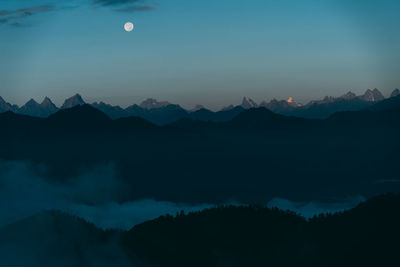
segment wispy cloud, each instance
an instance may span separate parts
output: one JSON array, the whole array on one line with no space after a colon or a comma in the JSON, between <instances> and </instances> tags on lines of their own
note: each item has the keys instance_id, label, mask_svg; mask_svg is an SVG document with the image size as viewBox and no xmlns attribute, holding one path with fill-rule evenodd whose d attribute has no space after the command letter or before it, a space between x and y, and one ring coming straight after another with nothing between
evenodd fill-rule
<instances>
[{"instance_id":1,"label":"wispy cloud","mask_svg":"<svg viewBox=\"0 0 400 267\"><path fill-rule=\"evenodd\" d=\"M143 1L137 0L93 0L93 2L94 2L101 5L108 6L124 5L131 4L135 4Z\"/></svg>"},{"instance_id":2,"label":"wispy cloud","mask_svg":"<svg viewBox=\"0 0 400 267\"><path fill-rule=\"evenodd\" d=\"M116 11L123 12L127 12L144 11L150 11L156 9L156 7L155 6L147 5L143 5L139 6L132 6L116 9Z\"/></svg>"},{"instance_id":3,"label":"wispy cloud","mask_svg":"<svg viewBox=\"0 0 400 267\"><path fill-rule=\"evenodd\" d=\"M96 5L107 7L116 8L113 10L120 12L130 12L143 11L147 11L156 9L156 6L148 3L150 1L146 0L92 0L92 2Z\"/></svg>"},{"instance_id":4,"label":"wispy cloud","mask_svg":"<svg viewBox=\"0 0 400 267\"><path fill-rule=\"evenodd\" d=\"M94 3L106 6L111 6L124 5L128 5L137 4L143 2L145 2L145 0L93 0Z\"/></svg>"},{"instance_id":5,"label":"wispy cloud","mask_svg":"<svg viewBox=\"0 0 400 267\"><path fill-rule=\"evenodd\" d=\"M0 10L0 24L4 24L7 23L12 26L19 27L23 25L20 21L22 19L36 15L41 13L45 13L56 10L56 7L52 5L39 5L41 6L37 6L12 10Z\"/></svg>"},{"instance_id":6,"label":"wispy cloud","mask_svg":"<svg viewBox=\"0 0 400 267\"><path fill-rule=\"evenodd\" d=\"M47 12L51 11L55 9L55 7L51 5L42 5L40 6L31 7L27 8L23 8L14 10L0 10L0 16L18 16L22 17L36 15L34 14L40 13Z\"/></svg>"},{"instance_id":7,"label":"wispy cloud","mask_svg":"<svg viewBox=\"0 0 400 267\"><path fill-rule=\"evenodd\" d=\"M81 217L104 229L121 229L128 230L135 225L158 217L165 214L174 215L183 210L187 212L196 211L213 207L213 204L204 204L192 205L147 199L124 201L119 196L126 194L127 184L117 176L114 164L106 164L81 173L66 183L56 182L50 182L43 172L47 167L26 162L10 162L0 160L0 229L4 226L46 210L58 210Z\"/></svg>"},{"instance_id":8,"label":"wispy cloud","mask_svg":"<svg viewBox=\"0 0 400 267\"><path fill-rule=\"evenodd\" d=\"M20 27L29 26L29 24L22 22L25 18L48 12L61 10L75 8L79 7L81 3L81 5L85 5L86 0L81 2L76 2L74 6L50 5L41 5L30 7L21 8L12 10L0 10L0 24L7 24L14 27ZM131 12L148 11L156 9L156 6L151 4L149 0L91 0L88 2L92 5L99 7L109 8L117 12L124 12L128 13Z\"/></svg>"}]
</instances>

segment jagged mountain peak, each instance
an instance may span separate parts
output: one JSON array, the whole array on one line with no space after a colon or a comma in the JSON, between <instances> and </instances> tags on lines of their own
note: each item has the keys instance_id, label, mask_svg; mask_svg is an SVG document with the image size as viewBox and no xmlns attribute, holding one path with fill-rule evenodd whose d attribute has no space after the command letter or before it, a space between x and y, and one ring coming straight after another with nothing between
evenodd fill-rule
<instances>
[{"instance_id":1,"label":"jagged mountain peak","mask_svg":"<svg viewBox=\"0 0 400 267\"><path fill-rule=\"evenodd\" d=\"M163 101L159 102L155 99L153 98L149 98L145 100L139 105L139 106L144 109L150 110L151 109L166 107L166 106L170 105L170 103L166 101Z\"/></svg>"},{"instance_id":2,"label":"jagged mountain peak","mask_svg":"<svg viewBox=\"0 0 400 267\"><path fill-rule=\"evenodd\" d=\"M47 115L49 115L57 111L58 109L56 105L52 102L50 98L46 96L43 100L41 104L40 105L43 110L43 112Z\"/></svg>"},{"instance_id":3,"label":"jagged mountain peak","mask_svg":"<svg viewBox=\"0 0 400 267\"><path fill-rule=\"evenodd\" d=\"M273 98L269 103L265 101L261 102L259 106L257 107L264 107L274 112L281 113L281 112L285 112L291 110L292 110L295 108L301 107L302 105L297 102L291 97L287 98L289 99L283 100L278 100L274 98Z\"/></svg>"},{"instance_id":4,"label":"jagged mountain peak","mask_svg":"<svg viewBox=\"0 0 400 267\"><path fill-rule=\"evenodd\" d=\"M292 103L296 101L293 100L293 97L289 97L287 100L288 103Z\"/></svg>"},{"instance_id":5,"label":"jagged mountain peak","mask_svg":"<svg viewBox=\"0 0 400 267\"><path fill-rule=\"evenodd\" d=\"M365 101L371 102L375 102L380 101L384 99L384 97L380 91L376 88L372 90L370 89L366 90L365 94L359 97Z\"/></svg>"},{"instance_id":6,"label":"jagged mountain peak","mask_svg":"<svg viewBox=\"0 0 400 267\"><path fill-rule=\"evenodd\" d=\"M396 88L391 94L390 97L395 97L399 95L400 95L400 90Z\"/></svg>"},{"instance_id":7,"label":"jagged mountain peak","mask_svg":"<svg viewBox=\"0 0 400 267\"><path fill-rule=\"evenodd\" d=\"M228 111L233 109L236 107L233 105L228 105L230 106L225 106L220 110L223 111Z\"/></svg>"},{"instance_id":8,"label":"jagged mountain peak","mask_svg":"<svg viewBox=\"0 0 400 267\"><path fill-rule=\"evenodd\" d=\"M345 94L339 97L339 98L347 100L353 99L357 97L356 94L350 91Z\"/></svg>"},{"instance_id":9,"label":"jagged mountain peak","mask_svg":"<svg viewBox=\"0 0 400 267\"><path fill-rule=\"evenodd\" d=\"M202 105L199 104L195 106L191 111L193 112L198 111L203 109L207 109Z\"/></svg>"},{"instance_id":10,"label":"jagged mountain peak","mask_svg":"<svg viewBox=\"0 0 400 267\"><path fill-rule=\"evenodd\" d=\"M289 97L286 101L288 104L294 107L300 107L303 105L299 103L292 98L294 97Z\"/></svg>"},{"instance_id":11,"label":"jagged mountain peak","mask_svg":"<svg viewBox=\"0 0 400 267\"><path fill-rule=\"evenodd\" d=\"M17 105L13 105L7 102L0 96L0 112L12 111L15 112L18 108L18 106Z\"/></svg>"},{"instance_id":12,"label":"jagged mountain peak","mask_svg":"<svg viewBox=\"0 0 400 267\"><path fill-rule=\"evenodd\" d=\"M325 96L322 100L323 103L326 103L331 102L336 100L336 98L332 96ZM350 92L349 92L350 94L352 93Z\"/></svg>"},{"instance_id":13,"label":"jagged mountain peak","mask_svg":"<svg viewBox=\"0 0 400 267\"><path fill-rule=\"evenodd\" d=\"M104 102L102 101L98 102L93 102L91 105L95 107L103 106L112 107L112 105Z\"/></svg>"},{"instance_id":14,"label":"jagged mountain peak","mask_svg":"<svg viewBox=\"0 0 400 267\"><path fill-rule=\"evenodd\" d=\"M46 96L43 100L41 104L42 105L52 105L53 103L50 98Z\"/></svg>"},{"instance_id":15,"label":"jagged mountain peak","mask_svg":"<svg viewBox=\"0 0 400 267\"><path fill-rule=\"evenodd\" d=\"M19 113L32 116L42 117L46 117L53 113L57 111L58 109L51 101L50 99L46 97L42 102L41 105L32 98L24 105L18 109L18 113Z\"/></svg>"},{"instance_id":16,"label":"jagged mountain peak","mask_svg":"<svg viewBox=\"0 0 400 267\"><path fill-rule=\"evenodd\" d=\"M82 105L86 104L84 100L82 98L80 94L75 94L75 95L65 100L63 105L62 105L61 109L71 108L76 106L78 105Z\"/></svg>"},{"instance_id":17,"label":"jagged mountain peak","mask_svg":"<svg viewBox=\"0 0 400 267\"><path fill-rule=\"evenodd\" d=\"M23 106L39 106L39 103L37 102L32 98Z\"/></svg>"},{"instance_id":18,"label":"jagged mountain peak","mask_svg":"<svg viewBox=\"0 0 400 267\"><path fill-rule=\"evenodd\" d=\"M258 106L257 103L250 98L248 97L243 97L242 103L241 106L246 109L254 108Z\"/></svg>"}]
</instances>

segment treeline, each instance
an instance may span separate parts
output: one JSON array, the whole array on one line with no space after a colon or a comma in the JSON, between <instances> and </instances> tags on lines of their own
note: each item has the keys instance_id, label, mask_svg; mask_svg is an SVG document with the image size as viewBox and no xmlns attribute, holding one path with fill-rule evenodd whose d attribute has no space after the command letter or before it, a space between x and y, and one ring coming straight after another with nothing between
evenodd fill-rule
<instances>
[{"instance_id":1,"label":"treeline","mask_svg":"<svg viewBox=\"0 0 400 267\"><path fill-rule=\"evenodd\" d=\"M164 267L197 266L280 266L284 267L301 266L313 267L330 266L399 266L400 232L400 195L383 195L369 200L353 209L340 213L317 216L308 220L292 212L257 206L223 206L189 214L180 213L175 216L168 215L136 226L129 231L102 230L81 219L58 212L47 212L41 213L0 229L0 266L160 266Z\"/></svg>"},{"instance_id":2,"label":"treeline","mask_svg":"<svg viewBox=\"0 0 400 267\"><path fill-rule=\"evenodd\" d=\"M398 255L400 247L400 195L384 195L372 199L351 210L342 213L321 215L308 220L292 212L255 206L242 207L226 206L188 214L180 214L176 216L164 216L137 226L124 235L123 242L124 247L132 259L138 260L161 266L399 266L400 262Z\"/></svg>"}]
</instances>

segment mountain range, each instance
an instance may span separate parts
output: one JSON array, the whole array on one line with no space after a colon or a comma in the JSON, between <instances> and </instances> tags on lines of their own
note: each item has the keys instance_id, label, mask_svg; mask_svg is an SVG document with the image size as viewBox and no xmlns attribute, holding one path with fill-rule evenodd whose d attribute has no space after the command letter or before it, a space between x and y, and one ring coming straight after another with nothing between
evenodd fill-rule
<instances>
[{"instance_id":1,"label":"mountain range","mask_svg":"<svg viewBox=\"0 0 400 267\"><path fill-rule=\"evenodd\" d=\"M140 198L153 198L166 201L209 203L228 201L233 199L247 203L265 201L279 192L280 197L302 200L361 194L369 196L390 191L400 191L400 183L384 183L397 177L400 127L398 123L400 116L400 95L377 102L366 110L338 112L325 119L308 119L274 113L264 107L245 109L241 107L215 113L226 121L220 122L202 121L185 117L162 127L136 116L113 119L91 105L86 104L60 110L46 118L35 117L9 112L0 113L0 148L0 160L23 160L44 164L48 178L58 181L67 181L83 170L92 168L97 165L112 162L116 167L118 177L127 192L117 195L123 200L134 200ZM233 118L228 121L225 112ZM234 117L232 111L239 113Z\"/></svg>"},{"instance_id":2,"label":"mountain range","mask_svg":"<svg viewBox=\"0 0 400 267\"><path fill-rule=\"evenodd\" d=\"M233 129L261 129L274 130L303 129L312 130L323 127L344 128L350 120L353 126L367 122L369 126L381 122L386 123L389 118L381 119L388 114L398 114L400 107L400 95L378 101L364 109L356 111L345 111L337 112L325 119L312 119L280 114L260 105L256 107L246 109L241 106L236 106L231 109L214 112L205 109L201 109L190 113L182 109L177 105L156 102L153 98L143 104L130 106L126 109L115 107L102 103L85 104L81 96L77 95L66 100L60 110L47 98L40 104L32 100L20 108L18 113L11 111L0 113L0 120L3 126L3 134L13 129L22 133L37 130L41 131L47 130L54 134L58 131L63 132L79 131L83 132L87 131L99 133L106 132L112 132L160 129ZM114 112L127 112L122 116L109 116ZM169 123L161 126L154 122L155 119ZM26 127L25 131L17 127ZM154 104L157 108L151 108ZM247 97L243 100L247 102Z\"/></svg>"},{"instance_id":3,"label":"mountain range","mask_svg":"<svg viewBox=\"0 0 400 267\"><path fill-rule=\"evenodd\" d=\"M304 105L297 102L291 97L286 100L281 100L273 99L269 102L263 101L259 104L247 97L244 97L241 104L237 106L231 105L216 112L207 109L200 105L191 110L187 110L178 105L163 101L160 102L155 99L149 98L138 105L134 104L125 108L119 106L115 106L102 102L95 102L90 105L103 112L113 119L135 116L140 117L158 125L165 125L184 118L205 121L219 122L228 121L232 119L244 110L259 107L264 107L278 114L307 118L326 118L336 112L359 110L365 109L385 99L381 92L377 89L372 90L368 89L364 94L358 96L354 93L350 92L338 97L327 96L320 100L311 101ZM64 101L63 105L59 108L47 97L39 104L34 99L30 99L26 104L20 107L10 104L0 97L0 112L11 111L20 114L38 117L47 117L61 109L71 108L78 105L86 104L81 95L77 94ZM395 89L391 94L389 98L400 95L400 89Z\"/></svg>"}]
</instances>

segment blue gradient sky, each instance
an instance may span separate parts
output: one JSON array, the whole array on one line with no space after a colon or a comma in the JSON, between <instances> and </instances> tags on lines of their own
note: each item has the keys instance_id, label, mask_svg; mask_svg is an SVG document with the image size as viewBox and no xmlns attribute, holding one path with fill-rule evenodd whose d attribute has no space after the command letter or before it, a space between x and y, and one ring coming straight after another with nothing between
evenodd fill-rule
<instances>
[{"instance_id":1,"label":"blue gradient sky","mask_svg":"<svg viewBox=\"0 0 400 267\"><path fill-rule=\"evenodd\" d=\"M57 105L65 98L79 91L87 101L103 101L124 106L139 102L148 97L180 104L188 108L200 103L212 108L218 108L231 103L239 103L244 95L257 101L293 97L301 102L327 95L339 95L351 90L360 94L368 88L379 88L386 95L395 88L400 86L400 18L400 2L392 0L305 0L301 1L289 0L274 1L270 0L174 0L140 1L127 5L105 5L95 0L48 1L38 0L0 0L0 95L11 103L22 104L33 97L40 102L45 95L51 97ZM23 12L9 12L23 8L31 8L48 4L49 10L37 9L23 17ZM123 32L123 24L127 21L132 21L136 28L132 33ZM128 12L117 11L132 6L135 10Z\"/></svg>"}]
</instances>

